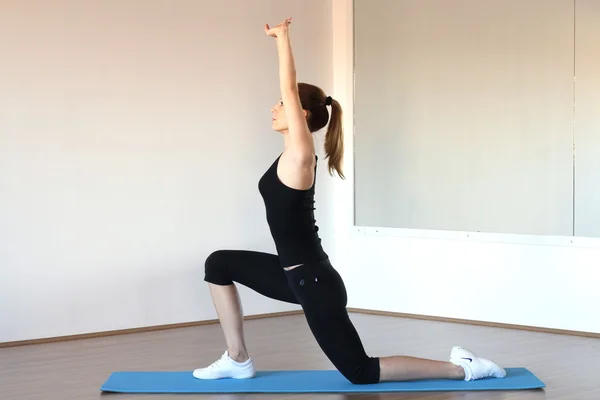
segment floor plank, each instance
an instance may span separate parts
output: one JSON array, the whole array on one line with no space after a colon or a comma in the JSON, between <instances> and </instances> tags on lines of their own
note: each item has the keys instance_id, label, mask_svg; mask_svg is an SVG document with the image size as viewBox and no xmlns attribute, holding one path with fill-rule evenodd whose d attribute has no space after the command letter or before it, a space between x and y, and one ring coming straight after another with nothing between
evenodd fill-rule
<instances>
[{"instance_id":1,"label":"floor plank","mask_svg":"<svg viewBox=\"0 0 600 400\"><path fill-rule=\"evenodd\" d=\"M356 400L389 399L443 399L536 400L599 399L600 343L598 339L438 322L359 314L351 314L370 354L378 356L400 354L446 360L451 347L456 344L467 346L507 367L527 367L546 383L547 389L539 391L360 394L229 395L185 395L185 399L352 399ZM30 400L96 399L135 400L148 397L143 395L103 394L98 389L111 372L117 370L190 370L208 364L222 354L224 343L219 325L197 327L0 349L0 400L25 399ZM329 369L334 368L317 346L301 315L248 321L245 326L249 349L259 369ZM151 395L152 400L181 398L181 395Z\"/></svg>"}]
</instances>

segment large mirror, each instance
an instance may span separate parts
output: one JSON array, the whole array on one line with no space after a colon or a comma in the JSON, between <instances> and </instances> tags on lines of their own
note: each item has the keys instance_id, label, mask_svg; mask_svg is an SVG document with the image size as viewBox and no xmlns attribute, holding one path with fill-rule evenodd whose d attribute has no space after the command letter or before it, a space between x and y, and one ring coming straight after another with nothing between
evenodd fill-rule
<instances>
[{"instance_id":1,"label":"large mirror","mask_svg":"<svg viewBox=\"0 0 600 400\"><path fill-rule=\"evenodd\" d=\"M354 0L354 99L355 225L376 227L565 236L600 236L600 73L600 2L596 0L443 0Z\"/></svg>"}]
</instances>

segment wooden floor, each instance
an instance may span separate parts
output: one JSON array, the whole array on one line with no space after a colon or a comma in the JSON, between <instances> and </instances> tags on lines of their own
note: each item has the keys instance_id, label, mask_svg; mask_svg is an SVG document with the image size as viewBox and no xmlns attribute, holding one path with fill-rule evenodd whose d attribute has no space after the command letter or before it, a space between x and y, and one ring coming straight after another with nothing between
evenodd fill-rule
<instances>
[{"instance_id":1,"label":"wooden floor","mask_svg":"<svg viewBox=\"0 0 600 400\"><path fill-rule=\"evenodd\" d=\"M600 399L600 340L596 339L519 331L436 322L357 314L352 314L352 318L364 340L365 346L371 355L401 354L446 360L452 345L460 344L491 358L506 367L527 367L546 383L547 388L539 391L418 393L331 395L263 395L138 395L102 394L98 389L113 370L190 370L208 364L222 354L224 343L219 325L214 325L83 340L0 349L0 400L66 400L107 399L124 400L149 398L153 400L178 398L193 399L439 399L520 399ZM277 318L248 321L245 326L250 350L258 369L331 369L332 365L320 351L308 330L302 314Z\"/></svg>"}]
</instances>

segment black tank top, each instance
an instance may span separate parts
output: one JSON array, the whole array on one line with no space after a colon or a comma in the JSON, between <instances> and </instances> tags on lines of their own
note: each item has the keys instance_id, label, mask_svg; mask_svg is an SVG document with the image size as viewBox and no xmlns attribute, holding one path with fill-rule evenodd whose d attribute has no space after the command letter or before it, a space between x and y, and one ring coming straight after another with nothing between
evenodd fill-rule
<instances>
[{"instance_id":1,"label":"black tank top","mask_svg":"<svg viewBox=\"0 0 600 400\"><path fill-rule=\"evenodd\" d=\"M265 204L267 221L279 256L281 266L284 267L324 260L328 258L322 247L314 214L314 199L316 176L316 164L315 168L315 181L309 190L299 190L291 188L283 184L277 175L277 168L281 154L264 174L259 181L258 187Z\"/></svg>"}]
</instances>

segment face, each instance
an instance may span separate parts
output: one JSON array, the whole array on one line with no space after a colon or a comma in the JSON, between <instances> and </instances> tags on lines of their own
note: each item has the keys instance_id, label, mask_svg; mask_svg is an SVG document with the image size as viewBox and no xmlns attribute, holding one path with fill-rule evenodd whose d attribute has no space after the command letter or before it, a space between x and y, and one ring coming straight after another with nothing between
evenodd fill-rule
<instances>
[{"instance_id":1,"label":"face","mask_svg":"<svg viewBox=\"0 0 600 400\"><path fill-rule=\"evenodd\" d=\"M285 132L288 128L287 121L284 107L283 103L281 99L279 99L276 105L271 108L272 118L272 126L273 130L280 132Z\"/></svg>"}]
</instances>

